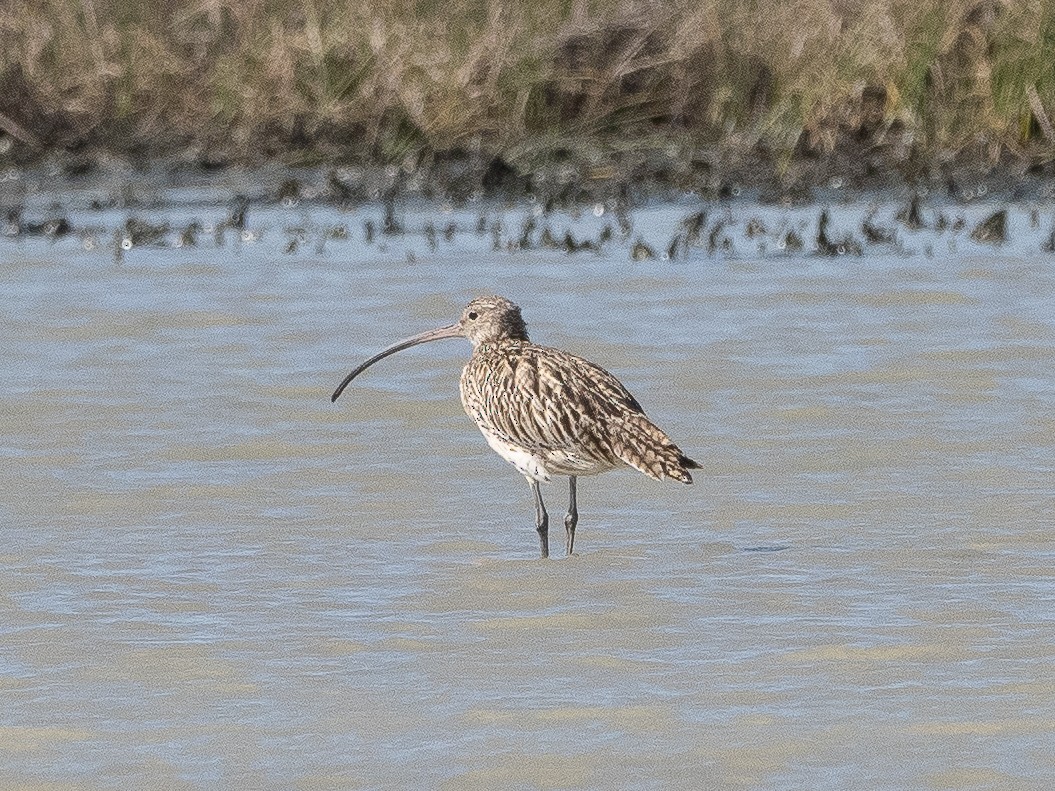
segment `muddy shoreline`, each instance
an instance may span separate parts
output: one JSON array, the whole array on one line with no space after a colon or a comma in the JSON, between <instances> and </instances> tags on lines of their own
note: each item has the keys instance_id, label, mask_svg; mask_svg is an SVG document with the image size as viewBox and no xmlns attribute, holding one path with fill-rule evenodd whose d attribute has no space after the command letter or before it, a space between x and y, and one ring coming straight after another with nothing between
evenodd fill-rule
<instances>
[{"instance_id":1,"label":"muddy shoreline","mask_svg":"<svg viewBox=\"0 0 1055 791\"><path fill-rule=\"evenodd\" d=\"M747 152L724 146L696 147L672 141L636 144L589 141L562 145L545 142L513 152L491 153L480 151L419 152L396 162L346 153L301 164L296 149L263 161L252 162L216 155L194 146L174 153L141 154L100 149L39 151L8 138L0 138L0 197L7 206L17 202L20 192L75 193L93 185L120 184L133 202L138 185L145 183L160 189L242 183L253 202L294 198L349 204L420 196L460 204L480 198L507 200L533 198L560 207L616 198L628 205L692 194L710 202L744 197L765 204L808 204L850 199L898 198L914 194L932 195L952 203L968 203L980 199L996 201L1042 201L1055 198L1055 160L1042 151L993 154L987 146L943 156L924 155L898 140L881 145L845 140L828 152L801 147L789 158L759 147Z\"/></svg>"},{"instance_id":2,"label":"muddy shoreline","mask_svg":"<svg viewBox=\"0 0 1055 791\"><path fill-rule=\"evenodd\" d=\"M362 162L295 167L275 161L256 167L203 161L192 152L137 161L102 153L53 153L21 165L9 154L0 168L0 205L4 238L78 239L85 249L111 249L117 258L137 247L187 247L260 237L259 214L284 253L293 253L347 240L381 244L406 235L426 244L408 243L408 257L435 251L438 244L467 233L493 251L540 250L599 253L607 245L622 245L632 260L675 259L700 251L717 256L742 251L842 255L901 245L903 234L961 237L977 244L1001 244L1009 240L1008 208L1029 217L1016 228L1028 235L1032 250L1055 251L1055 228L1050 217L1055 194L1055 176L1049 163L1010 159L993 164L962 160L916 169L886 153L860 147L828 156L800 156L778 174L771 161L731 156L716 150L639 150L603 160L580 152L560 151L523 173L500 158L468 154L405 160L401 165ZM673 205L683 216L677 225L659 233L635 216L643 207ZM587 228L575 223L583 213L602 219ZM328 217L321 224L310 217L320 213ZM775 221L778 212L798 212Z\"/></svg>"}]
</instances>

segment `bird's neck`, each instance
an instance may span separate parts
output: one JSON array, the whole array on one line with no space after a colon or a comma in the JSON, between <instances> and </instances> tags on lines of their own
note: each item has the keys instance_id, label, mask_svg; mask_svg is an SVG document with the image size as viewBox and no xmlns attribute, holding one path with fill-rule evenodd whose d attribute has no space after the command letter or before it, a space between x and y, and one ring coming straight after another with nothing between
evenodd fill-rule
<instances>
[{"instance_id":1,"label":"bird's neck","mask_svg":"<svg viewBox=\"0 0 1055 791\"><path fill-rule=\"evenodd\" d=\"M510 349L517 349L532 345L531 342L526 336L522 338L506 337L496 338L482 341L474 347L474 354L485 354Z\"/></svg>"}]
</instances>

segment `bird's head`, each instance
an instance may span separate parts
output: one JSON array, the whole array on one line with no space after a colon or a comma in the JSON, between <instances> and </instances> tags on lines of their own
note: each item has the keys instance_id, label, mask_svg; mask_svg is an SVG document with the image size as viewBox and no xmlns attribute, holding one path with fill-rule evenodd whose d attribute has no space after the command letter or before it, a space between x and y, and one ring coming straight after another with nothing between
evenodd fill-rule
<instances>
[{"instance_id":1,"label":"bird's head","mask_svg":"<svg viewBox=\"0 0 1055 791\"><path fill-rule=\"evenodd\" d=\"M474 299L464 309L458 324L462 335L471 341L474 348L484 343L492 343L508 340L528 340L527 330L519 307L506 298L498 296L488 296Z\"/></svg>"}]
</instances>

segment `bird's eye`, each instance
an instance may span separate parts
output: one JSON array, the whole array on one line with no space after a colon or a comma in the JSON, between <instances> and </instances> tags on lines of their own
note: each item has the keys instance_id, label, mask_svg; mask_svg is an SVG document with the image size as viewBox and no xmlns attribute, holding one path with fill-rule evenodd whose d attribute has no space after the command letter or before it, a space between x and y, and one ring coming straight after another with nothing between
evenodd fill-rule
<instances>
[{"instance_id":1,"label":"bird's eye","mask_svg":"<svg viewBox=\"0 0 1055 791\"><path fill-rule=\"evenodd\" d=\"M478 317L478 313L474 311L469 313L467 317L471 320L476 320Z\"/></svg>"}]
</instances>

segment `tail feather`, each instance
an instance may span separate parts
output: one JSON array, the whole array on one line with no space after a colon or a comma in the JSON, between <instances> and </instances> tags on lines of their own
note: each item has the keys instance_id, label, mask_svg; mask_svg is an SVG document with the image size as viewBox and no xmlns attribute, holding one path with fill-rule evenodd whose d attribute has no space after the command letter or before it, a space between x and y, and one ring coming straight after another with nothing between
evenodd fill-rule
<instances>
[{"instance_id":1,"label":"tail feather","mask_svg":"<svg viewBox=\"0 0 1055 791\"><path fill-rule=\"evenodd\" d=\"M657 480L672 479L691 485L692 479L688 469L698 469L700 465L688 457L656 426L644 414L632 413L618 418L612 432L613 450L618 458L628 465Z\"/></svg>"}]
</instances>

